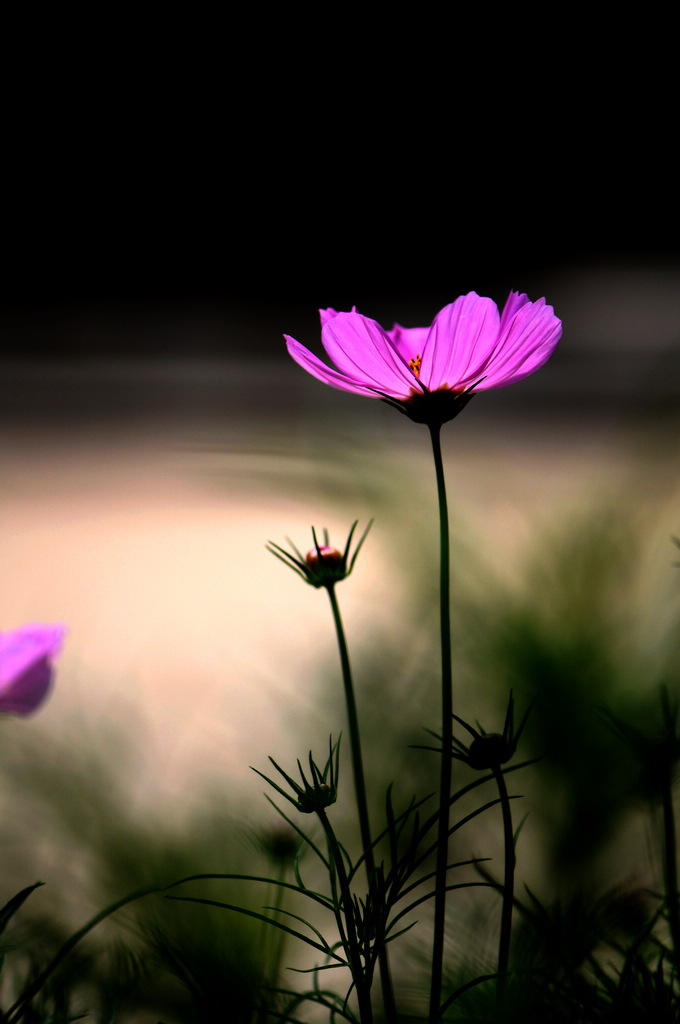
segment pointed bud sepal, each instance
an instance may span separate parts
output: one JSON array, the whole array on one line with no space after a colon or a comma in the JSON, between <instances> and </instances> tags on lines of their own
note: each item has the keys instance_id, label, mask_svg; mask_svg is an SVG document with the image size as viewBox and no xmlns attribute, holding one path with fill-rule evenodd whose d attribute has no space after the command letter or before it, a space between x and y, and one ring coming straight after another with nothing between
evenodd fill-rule
<instances>
[{"instance_id":1,"label":"pointed bud sepal","mask_svg":"<svg viewBox=\"0 0 680 1024\"><path fill-rule=\"evenodd\" d=\"M469 732L473 738L468 747L454 736L452 756L466 763L475 770L488 770L497 771L513 757L530 712L531 705L527 710L517 730L514 730L514 698L511 690L502 733L488 733L477 723L478 729L474 728L456 715L452 717Z\"/></svg>"},{"instance_id":2,"label":"pointed bud sepal","mask_svg":"<svg viewBox=\"0 0 680 1024\"><path fill-rule=\"evenodd\" d=\"M320 769L313 759L311 750L309 756L310 779L308 779L299 760L297 762L301 780L301 785L289 775L270 757L271 762L293 791L294 796L292 796L271 779L257 769L252 769L272 786L281 795L303 813L318 813L334 803L337 798L337 786L339 762L339 751L340 739L333 745L331 736L329 740L329 756L323 769Z\"/></svg>"},{"instance_id":3,"label":"pointed bud sepal","mask_svg":"<svg viewBox=\"0 0 680 1024\"><path fill-rule=\"evenodd\" d=\"M358 523L356 519L350 530L343 552L331 546L327 529L323 529L323 544L320 544L314 526L312 530L314 546L305 557L289 538L286 538L294 554L292 554L273 542L269 542L266 546L269 551L291 568L310 585L316 588L333 586L351 574L358 554L373 523L371 519L351 555L350 551L352 540Z\"/></svg>"}]
</instances>

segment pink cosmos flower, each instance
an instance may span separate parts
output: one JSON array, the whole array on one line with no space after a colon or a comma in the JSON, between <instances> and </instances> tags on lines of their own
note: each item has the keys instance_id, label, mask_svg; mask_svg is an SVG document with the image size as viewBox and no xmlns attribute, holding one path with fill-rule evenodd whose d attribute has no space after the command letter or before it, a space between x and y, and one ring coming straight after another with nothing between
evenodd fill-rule
<instances>
[{"instance_id":1,"label":"pink cosmos flower","mask_svg":"<svg viewBox=\"0 0 680 1024\"><path fill-rule=\"evenodd\" d=\"M503 387L525 378L547 362L562 334L561 323L543 297L531 303L526 294L511 292L501 314L493 300L469 292L441 310L429 328L404 328L397 324L389 331L353 309L349 314L329 309L320 311L323 347L335 368L326 365L292 337L285 336L289 353L307 371L325 383L338 389L384 400L416 421L438 426L455 416L476 392Z\"/></svg>"},{"instance_id":2,"label":"pink cosmos flower","mask_svg":"<svg viewBox=\"0 0 680 1024\"><path fill-rule=\"evenodd\" d=\"M27 715L36 710L46 697L51 687L54 673L53 660L59 653L66 630L64 626L30 624L6 633L0 633L0 712Z\"/></svg>"}]
</instances>

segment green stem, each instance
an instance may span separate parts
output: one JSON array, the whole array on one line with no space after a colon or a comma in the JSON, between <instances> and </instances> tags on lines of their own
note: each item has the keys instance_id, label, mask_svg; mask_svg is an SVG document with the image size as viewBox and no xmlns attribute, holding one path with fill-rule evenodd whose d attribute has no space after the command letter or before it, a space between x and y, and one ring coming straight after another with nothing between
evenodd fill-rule
<instances>
[{"instance_id":1,"label":"green stem","mask_svg":"<svg viewBox=\"0 0 680 1024\"><path fill-rule=\"evenodd\" d=\"M664 879L667 904L676 971L680 976L680 920L678 906L677 851L672 789L672 781L670 775L664 782L662 791L663 811L664 846Z\"/></svg>"},{"instance_id":2,"label":"green stem","mask_svg":"<svg viewBox=\"0 0 680 1024\"><path fill-rule=\"evenodd\" d=\"M498 767L493 769L499 792L503 818L504 840L504 881L498 961L498 985L497 990L498 1002L500 1006L504 997L508 966L511 936L514 889L514 877L516 860L511 810L507 788L502 770Z\"/></svg>"},{"instance_id":3,"label":"green stem","mask_svg":"<svg viewBox=\"0 0 680 1024\"><path fill-rule=\"evenodd\" d=\"M347 644L334 586L331 582L327 587L335 625L342 672L349 729L352 763L361 839L369 886L373 883L375 868L375 860L371 835L357 711ZM388 1024L396 1024L397 1018L395 1001L387 951L385 945L381 943L378 953L385 1019Z\"/></svg>"},{"instance_id":4,"label":"green stem","mask_svg":"<svg viewBox=\"0 0 680 1024\"><path fill-rule=\"evenodd\" d=\"M357 712L347 645L338 603L333 583L326 587L329 595L336 631L341 664L349 728L354 779L362 846L370 881L374 869L374 858L370 830L365 782Z\"/></svg>"},{"instance_id":5,"label":"green stem","mask_svg":"<svg viewBox=\"0 0 680 1024\"><path fill-rule=\"evenodd\" d=\"M448 510L441 447L439 425L430 425L437 484L440 528L440 619L442 675L442 744L438 833L435 878L433 948L429 1019L430 1024L436 1024L440 1017L445 929L449 818L451 789L452 745L452 716L453 712L450 607L450 566Z\"/></svg>"},{"instance_id":6,"label":"green stem","mask_svg":"<svg viewBox=\"0 0 680 1024\"><path fill-rule=\"evenodd\" d=\"M354 914L354 905L341 851L331 825L324 810L318 810L317 813L327 838L331 865L335 870L340 890L346 928L345 934L340 930L358 1001L361 1024L372 1024L373 1018L370 994L370 984L361 957L361 952Z\"/></svg>"},{"instance_id":7,"label":"green stem","mask_svg":"<svg viewBox=\"0 0 680 1024\"><path fill-rule=\"evenodd\" d=\"M277 985L285 941L285 933L262 921L262 954L264 990L274 989ZM281 910L283 905L285 890L284 885L286 870L284 864L280 862L276 879L271 886L273 889L271 905L272 919L275 922L281 918ZM265 1002L259 1009L256 1016L258 1024L264 1024L269 1016L269 1011Z\"/></svg>"}]
</instances>

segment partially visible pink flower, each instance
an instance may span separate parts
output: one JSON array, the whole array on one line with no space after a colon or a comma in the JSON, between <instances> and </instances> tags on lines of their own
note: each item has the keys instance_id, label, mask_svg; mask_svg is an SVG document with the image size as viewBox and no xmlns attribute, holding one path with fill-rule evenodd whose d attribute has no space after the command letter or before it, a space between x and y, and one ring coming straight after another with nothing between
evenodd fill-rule
<instances>
[{"instance_id":1,"label":"partially visible pink flower","mask_svg":"<svg viewBox=\"0 0 680 1024\"><path fill-rule=\"evenodd\" d=\"M396 324L388 332L376 322L356 312L344 313L331 309L320 311L323 347L336 368L329 367L293 338L285 336L289 353L307 371L331 387L384 400L420 423L440 424L454 417L476 392L507 386L528 376L548 360L561 336L561 322L543 299L531 303L526 294L511 292L501 314L493 301L471 292L440 310L429 328L404 328Z\"/></svg>"},{"instance_id":2,"label":"partially visible pink flower","mask_svg":"<svg viewBox=\"0 0 680 1024\"><path fill-rule=\"evenodd\" d=\"M54 674L53 660L60 652L66 628L60 625L48 625L30 624L6 633L0 633L0 712L27 715L36 710L45 699L51 687Z\"/></svg>"}]
</instances>

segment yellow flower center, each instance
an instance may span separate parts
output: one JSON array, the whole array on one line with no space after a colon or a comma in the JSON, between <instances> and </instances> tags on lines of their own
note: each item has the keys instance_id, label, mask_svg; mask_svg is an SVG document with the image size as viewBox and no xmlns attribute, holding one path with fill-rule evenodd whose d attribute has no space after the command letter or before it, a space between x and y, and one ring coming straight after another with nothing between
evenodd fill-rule
<instances>
[{"instance_id":1,"label":"yellow flower center","mask_svg":"<svg viewBox=\"0 0 680 1024\"><path fill-rule=\"evenodd\" d=\"M419 378L421 366L422 358L420 354L416 354L414 358L410 359L408 364L415 376Z\"/></svg>"}]
</instances>

